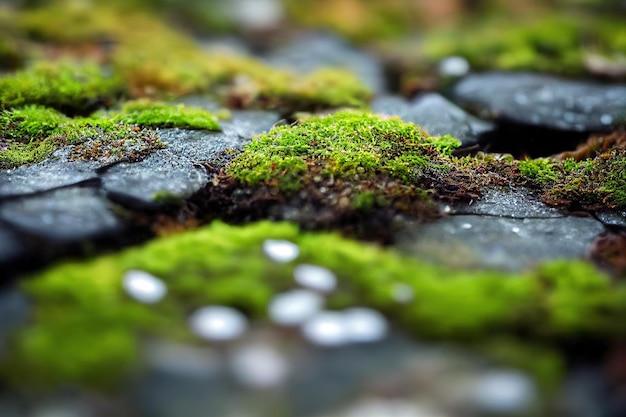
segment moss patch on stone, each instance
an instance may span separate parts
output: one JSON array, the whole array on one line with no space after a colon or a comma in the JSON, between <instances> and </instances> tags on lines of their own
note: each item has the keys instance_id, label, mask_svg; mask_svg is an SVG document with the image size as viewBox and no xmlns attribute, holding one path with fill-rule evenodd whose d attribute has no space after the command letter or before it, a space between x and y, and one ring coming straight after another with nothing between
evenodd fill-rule
<instances>
[{"instance_id":1,"label":"moss patch on stone","mask_svg":"<svg viewBox=\"0 0 626 417\"><path fill-rule=\"evenodd\" d=\"M587 68L589 53L610 59L623 55L626 50L626 30L620 20L583 15L560 13L546 13L539 18L534 14L521 19L517 16L508 18L500 16L492 17L450 30L433 31L427 34L423 46L424 55L434 61L452 55L459 55L465 57L474 69L530 70L570 75L580 75L589 72L592 68Z\"/></svg>"},{"instance_id":2,"label":"moss patch on stone","mask_svg":"<svg viewBox=\"0 0 626 417\"><path fill-rule=\"evenodd\" d=\"M70 153L70 159L113 161L120 159L138 160L157 149L164 146L154 131L137 127L131 124L103 118L69 118L53 109L37 106L26 106L28 107L0 111L0 140L5 149L0 148L0 170L42 161L59 148L66 145L72 146Z\"/></svg>"},{"instance_id":3,"label":"moss patch on stone","mask_svg":"<svg viewBox=\"0 0 626 417\"><path fill-rule=\"evenodd\" d=\"M143 246L88 261L63 263L22 282L21 286L34 300L33 323L13 336L1 372L12 384L43 385L70 382L99 386L111 383L129 371L139 356L142 337L152 335L190 341L196 340L186 329L186 318L193 310L209 304L234 306L253 318L265 318L267 304L274 294L295 287L292 276L295 263L279 264L265 258L262 249L263 240L270 238L290 240L300 247L299 262L323 265L339 276L339 288L330 296L329 305L366 305L381 310L392 320L422 337L482 341L520 335L541 344L590 337L608 339L617 337L626 330L626 288L615 283L586 263L577 261L552 262L525 273L510 274L485 271L462 271L435 266L373 246L343 239L335 234L302 233L293 224L262 222L241 227L234 227L219 223L188 233L155 240ZM122 289L122 275L131 268L146 271L163 280L168 285L168 295L156 305L141 304L127 296ZM409 286L417 297L401 305L393 297L397 285Z\"/></svg>"},{"instance_id":4,"label":"moss patch on stone","mask_svg":"<svg viewBox=\"0 0 626 417\"><path fill-rule=\"evenodd\" d=\"M172 104L143 100L137 100L124 103L120 112L105 115L116 122L131 124L147 127L159 127L168 128L173 127L185 129L192 129L218 131L220 130L220 126L215 115L208 111L200 108L188 107L183 104Z\"/></svg>"},{"instance_id":5,"label":"moss patch on stone","mask_svg":"<svg viewBox=\"0 0 626 417\"><path fill-rule=\"evenodd\" d=\"M49 62L38 64L30 68L8 76L0 77L0 109L6 109L35 104L56 109L70 115L85 115L102 106L110 105L123 93L123 87L119 78L105 75L98 65L91 63L76 64L68 62Z\"/></svg>"},{"instance_id":6,"label":"moss patch on stone","mask_svg":"<svg viewBox=\"0 0 626 417\"><path fill-rule=\"evenodd\" d=\"M318 169L321 176L351 179L372 178L378 175L386 175L405 183L415 183L421 172L429 168L431 157L449 154L460 143L451 137L437 138L429 137L418 127L395 118L384 118L367 113L345 111L324 117L313 117L293 126L283 126L275 128L268 133L259 136L251 143L245 147L244 152L236 157L228 168L229 173L246 185L274 184L282 191L296 191L303 186L302 178Z\"/></svg>"}]
</instances>

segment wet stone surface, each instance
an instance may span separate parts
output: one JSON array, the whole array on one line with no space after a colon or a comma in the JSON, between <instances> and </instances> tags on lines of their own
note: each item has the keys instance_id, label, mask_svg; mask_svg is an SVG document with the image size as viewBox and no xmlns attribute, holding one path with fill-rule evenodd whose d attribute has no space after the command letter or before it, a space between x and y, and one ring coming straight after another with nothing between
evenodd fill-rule
<instances>
[{"instance_id":1,"label":"wet stone surface","mask_svg":"<svg viewBox=\"0 0 626 417\"><path fill-rule=\"evenodd\" d=\"M375 99L371 105L373 111L382 115L399 116L404 122L411 122L421 127L431 136L451 135L460 141L462 147L477 145L485 135L494 130L495 126L489 122L481 120L469 114L442 96L436 93L422 94L410 102L399 97L385 96Z\"/></svg>"},{"instance_id":2,"label":"wet stone surface","mask_svg":"<svg viewBox=\"0 0 626 417\"><path fill-rule=\"evenodd\" d=\"M477 215L453 215L428 224L406 224L398 235L396 246L400 251L431 261L457 267L482 267L509 270L522 270L543 261L564 258L568 259L585 257L592 242L604 229L603 225L595 219L587 217L542 218L520 218L488 217Z\"/></svg>"},{"instance_id":3,"label":"wet stone surface","mask_svg":"<svg viewBox=\"0 0 626 417\"><path fill-rule=\"evenodd\" d=\"M487 73L467 76L454 86L453 93L456 102L485 118L569 131L605 131L618 126L626 124L626 85L601 85L588 82L566 80L546 75L519 73L507 73L489 72Z\"/></svg>"},{"instance_id":4,"label":"wet stone surface","mask_svg":"<svg viewBox=\"0 0 626 417\"><path fill-rule=\"evenodd\" d=\"M3 203L0 207L0 218L17 229L33 235L56 241L77 241L104 234L110 234L122 231L123 224L113 213L109 202L104 198L99 190L91 188L68 188L23 198Z\"/></svg>"}]
</instances>

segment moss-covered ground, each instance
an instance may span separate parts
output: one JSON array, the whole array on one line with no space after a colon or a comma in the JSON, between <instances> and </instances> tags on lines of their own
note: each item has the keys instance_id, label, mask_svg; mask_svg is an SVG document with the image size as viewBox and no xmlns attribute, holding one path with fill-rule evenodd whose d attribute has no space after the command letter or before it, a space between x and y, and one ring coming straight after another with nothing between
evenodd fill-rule
<instances>
[{"instance_id":1,"label":"moss-covered ground","mask_svg":"<svg viewBox=\"0 0 626 417\"><path fill-rule=\"evenodd\" d=\"M509 356L499 341L523 336L530 342L553 347L568 341L609 339L626 331L626 288L582 262L551 262L526 273L504 274L499 272L453 270L402 257L388 250L344 239L335 234L302 233L294 224L262 222L238 227L218 223L189 233L157 239L143 246L88 261L63 263L22 281L21 286L35 301L32 324L15 335L11 343L11 352L2 365L2 373L14 383L32 386L72 382L100 386L112 383L138 365L142 337L160 335L188 341L196 340L186 329L186 317L193 310L210 303L235 306L253 318L265 318L267 304L275 293L294 287L292 275L296 262L281 264L269 260L263 253L262 244L265 239L284 239L296 243L300 249L299 262L325 266L337 274L340 286L329 298L330 307L367 305L381 310L403 328L420 336L480 342L501 355ZM125 294L122 285L123 274L130 269L140 269L162 279L168 286L168 295L156 305L141 304ZM417 296L411 301L400 305L394 298L394 290L398 285L409 286Z\"/></svg>"}]
</instances>

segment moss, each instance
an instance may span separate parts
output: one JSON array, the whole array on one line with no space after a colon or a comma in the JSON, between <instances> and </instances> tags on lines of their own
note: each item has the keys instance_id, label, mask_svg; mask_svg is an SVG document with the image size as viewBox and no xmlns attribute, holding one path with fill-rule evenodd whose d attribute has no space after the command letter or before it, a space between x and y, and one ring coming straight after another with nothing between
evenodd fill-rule
<instances>
[{"instance_id":1,"label":"moss","mask_svg":"<svg viewBox=\"0 0 626 417\"><path fill-rule=\"evenodd\" d=\"M586 67L587 54L591 51L602 56L615 57L625 52L626 30L618 19L600 18L588 15L576 15L559 12L560 13L545 13L539 18L534 14L523 18L495 16L453 29L434 31L427 34L423 47L424 55L432 60L437 60L452 55L460 55L466 58L474 69L530 70L571 75L579 75L590 71Z\"/></svg>"},{"instance_id":2,"label":"moss","mask_svg":"<svg viewBox=\"0 0 626 417\"><path fill-rule=\"evenodd\" d=\"M35 104L53 108L72 115L81 114L87 114L99 107L105 105L111 105L116 98L122 93L123 89L119 79L112 76L106 76L96 64L74 64L67 62L51 62L49 63L40 63L28 69L0 78L0 108L6 109Z\"/></svg>"},{"instance_id":3,"label":"moss","mask_svg":"<svg viewBox=\"0 0 626 417\"><path fill-rule=\"evenodd\" d=\"M365 113L344 111L329 116L310 118L294 126L280 126L258 137L246 147L243 153L235 158L228 170L233 176L249 186L274 183L283 191L293 191L302 187L302 176L314 167L320 167L322 176L344 178L372 178L380 174L388 175L409 183L416 181L422 171L428 167L430 157L450 152L459 142L449 137L443 138L431 138L424 134L419 127L394 118L388 119Z\"/></svg>"},{"instance_id":4,"label":"moss","mask_svg":"<svg viewBox=\"0 0 626 417\"><path fill-rule=\"evenodd\" d=\"M532 178L537 183L541 185L545 185L549 183L557 181L558 177L556 172L554 170L554 163L547 159L538 158L540 159L518 161L518 165L521 176Z\"/></svg>"},{"instance_id":5,"label":"moss","mask_svg":"<svg viewBox=\"0 0 626 417\"><path fill-rule=\"evenodd\" d=\"M329 299L330 305L365 305L379 309L408 329L420 335L455 340L493 341L523 333L529 342L542 343L588 337L614 338L626 331L626 288L619 286L584 262L576 261L553 262L531 271L515 274L481 271L461 271L432 265L373 246L343 239L334 234L313 234L301 232L292 224L263 222L240 227L229 226L219 223L189 233L157 239L143 246L88 261L63 263L22 282L21 286L35 301L33 324L13 336L2 370L5 376L15 384L36 384L74 382L95 385L105 384L128 372L137 357L142 335L157 335L190 341L195 339L184 329L185 318L192 310L208 304L231 305L256 318L264 318L267 304L274 293L293 287L292 276L294 263L278 264L267 259L262 253L262 242L269 238L289 240L298 244L301 252L297 261L325 266L336 272L341 286ZM144 270L162 279L168 286L168 296L157 305L141 305L124 294L121 283L124 272L130 269ZM400 307L392 296L397 284L409 285L418 297ZM497 349L503 358L511 358L510 349ZM103 343L85 343L90 337ZM542 372L553 372L549 363Z\"/></svg>"},{"instance_id":6,"label":"moss","mask_svg":"<svg viewBox=\"0 0 626 417\"><path fill-rule=\"evenodd\" d=\"M143 129L111 119L97 118L81 118L71 119L52 109L38 106L28 106L20 109L4 110L0 112L0 138L6 145L6 149L0 151L0 169L10 168L42 161L61 146L71 145L70 159L99 160L106 160L110 162L121 159L137 160L164 146L154 131Z\"/></svg>"},{"instance_id":7,"label":"moss","mask_svg":"<svg viewBox=\"0 0 626 417\"><path fill-rule=\"evenodd\" d=\"M154 102L143 100L137 100L124 103L121 112L108 115L115 121L127 124L133 124L145 127L174 127L186 129L198 129L219 131L220 127L215 115L208 111L199 108L187 107L182 104L174 105L161 102Z\"/></svg>"}]
</instances>

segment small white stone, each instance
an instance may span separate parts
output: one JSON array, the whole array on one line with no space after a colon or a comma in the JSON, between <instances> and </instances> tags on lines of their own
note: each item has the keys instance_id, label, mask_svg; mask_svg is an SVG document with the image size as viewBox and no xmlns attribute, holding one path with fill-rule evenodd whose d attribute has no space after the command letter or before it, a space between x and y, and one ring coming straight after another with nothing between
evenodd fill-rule
<instances>
[{"instance_id":1,"label":"small white stone","mask_svg":"<svg viewBox=\"0 0 626 417\"><path fill-rule=\"evenodd\" d=\"M414 299L414 292L412 288L408 285L403 283L398 283L393 286L392 291L392 296L395 301L399 303L408 303Z\"/></svg>"},{"instance_id":2,"label":"small white stone","mask_svg":"<svg viewBox=\"0 0 626 417\"><path fill-rule=\"evenodd\" d=\"M514 227L510 230L514 233L517 234L520 232L520 228L518 227Z\"/></svg>"},{"instance_id":3,"label":"small white stone","mask_svg":"<svg viewBox=\"0 0 626 417\"><path fill-rule=\"evenodd\" d=\"M167 286L162 280L144 271L138 270L127 270L122 279L122 285L127 294L136 300L143 303L152 304L161 300L167 294Z\"/></svg>"},{"instance_id":4,"label":"small white stone","mask_svg":"<svg viewBox=\"0 0 626 417\"><path fill-rule=\"evenodd\" d=\"M276 387L282 384L286 379L289 369L286 359L272 347L261 345L253 345L242 348L234 353L234 355L231 359L231 369L236 378L243 384L250 387L259 389Z\"/></svg>"},{"instance_id":5,"label":"small white stone","mask_svg":"<svg viewBox=\"0 0 626 417\"><path fill-rule=\"evenodd\" d=\"M463 223L461 226L462 229L468 230L472 228L472 225L469 223Z\"/></svg>"},{"instance_id":6,"label":"small white stone","mask_svg":"<svg viewBox=\"0 0 626 417\"><path fill-rule=\"evenodd\" d=\"M272 260L276 262L282 263L286 263L294 260L298 257L299 253L299 247L295 244L291 242L284 240L267 239L263 243L263 250L266 255Z\"/></svg>"},{"instance_id":7,"label":"small white stone","mask_svg":"<svg viewBox=\"0 0 626 417\"><path fill-rule=\"evenodd\" d=\"M294 278L296 282L303 286L322 292L330 292L334 290L337 284L337 280L336 276L333 272L326 268L319 266L307 264L299 264L294 270Z\"/></svg>"},{"instance_id":8,"label":"small white stone","mask_svg":"<svg viewBox=\"0 0 626 417\"><path fill-rule=\"evenodd\" d=\"M246 318L239 311L229 307L219 306L208 306L199 309L193 313L189 319L189 325L192 332L198 336L206 340L225 341L234 339L239 337L247 330L248 324Z\"/></svg>"},{"instance_id":9,"label":"small white stone","mask_svg":"<svg viewBox=\"0 0 626 417\"><path fill-rule=\"evenodd\" d=\"M342 313L330 311L325 311L316 315L309 320L302 326L301 331L305 338L314 344L327 347L339 346L344 345L350 342L346 328L345 321Z\"/></svg>"},{"instance_id":10,"label":"small white stone","mask_svg":"<svg viewBox=\"0 0 626 417\"><path fill-rule=\"evenodd\" d=\"M532 381L525 375L519 372L509 371L493 371L484 375L478 383L476 388L475 399L477 406L482 410L498 414L515 414L522 413L530 408L536 398L536 390Z\"/></svg>"},{"instance_id":11,"label":"small white stone","mask_svg":"<svg viewBox=\"0 0 626 417\"><path fill-rule=\"evenodd\" d=\"M293 290L276 295L270 302L268 308L268 313L271 319L275 322L282 325L298 325L304 322L314 315L319 312L323 304L323 299L319 294L308 290Z\"/></svg>"},{"instance_id":12,"label":"small white stone","mask_svg":"<svg viewBox=\"0 0 626 417\"><path fill-rule=\"evenodd\" d=\"M383 340L387 334L388 325L386 320L381 313L372 309L359 307L360 308L352 308L348 309L343 312L344 325L348 334L347 336L350 341L356 343L368 343Z\"/></svg>"},{"instance_id":13,"label":"small white stone","mask_svg":"<svg viewBox=\"0 0 626 417\"><path fill-rule=\"evenodd\" d=\"M611 115L607 114L603 114L600 119L601 123L605 125L609 125L613 122L613 118Z\"/></svg>"},{"instance_id":14,"label":"small white stone","mask_svg":"<svg viewBox=\"0 0 626 417\"><path fill-rule=\"evenodd\" d=\"M439 72L441 76L448 77L460 77L465 75L469 72L470 68L468 61L464 58L459 56L450 56L440 61L439 66Z\"/></svg>"}]
</instances>

